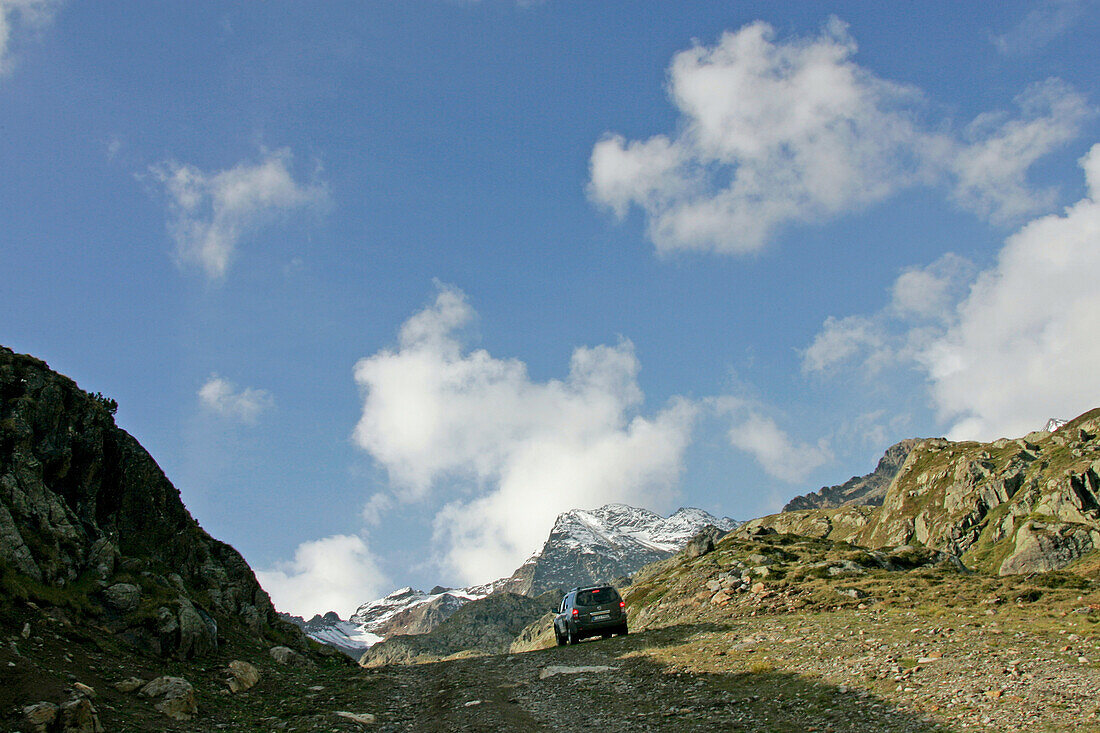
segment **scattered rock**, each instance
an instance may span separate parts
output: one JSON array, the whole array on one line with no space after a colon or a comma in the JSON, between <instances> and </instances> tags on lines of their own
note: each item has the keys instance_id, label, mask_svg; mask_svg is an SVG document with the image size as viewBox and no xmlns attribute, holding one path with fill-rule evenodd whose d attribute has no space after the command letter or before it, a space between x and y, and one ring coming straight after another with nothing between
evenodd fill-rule
<instances>
[{"instance_id":1,"label":"scattered rock","mask_svg":"<svg viewBox=\"0 0 1100 733\"><path fill-rule=\"evenodd\" d=\"M295 666L299 666L305 664L306 660L302 655L290 648L285 646L275 646L268 651L273 660L280 664Z\"/></svg>"},{"instance_id":2,"label":"scattered rock","mask_svg":"<svg viewBox=\"0 0 1100 733\"><path fill-rule=\"evenodd\" d=\"M100 723L95 709L91 701L82 694L76 693L61 705L58 715L61 733L103 733L104 729Z\"/></svg>"},{"instance_id":3,"label":"scattered rock","mask_svg":"<svg viewBox=\"0 0 1100 733\"><path fill-rule=\"evenodd\" d=\"M197 706L192 685L185 678L166 676L161 676L143 686L139 694L145 697L162 699L155 706L158 711L175 720L185 721L190 720L193 715L197 713Z\"/></svg>"},{"instance_id":4,"label":"scattered rock","mask_svg":"<svg viewBox=\"0 0 1100 733\"><path fill-rule=\"evenodd\" d=\"M238 660L233 660L228 665L227 670L231 676L226 680L230 692L236 693L250 689L259 682L261 675L257 668L250 663Z\"/></svg>"},{"instance_id":5,"label":"scattered rock","mask_svg":"<svg viewBox=\"0 0 1100 733\"><path fill-rule=\"evenodd\" d=\"M115 690L124 693L130 693L144 686L147 682L146 680L136 677L130 677L113 684Z\"/></svg>"},{"instance_id":6,"label":"scattered rock","mask_svg":"<svg viewBox=\"0 0 1100 733\"><path fill-rule=\"evenodd\" d=\"M73 688L78 694L84 695L90 698L96 698L96 691L92 687L82 683L77 682L73 684Z\"/></svg>"},{"instance_id":7,"label":"scattered rock","mask_svg":"<svg viewBox=\"0 0 1100 733\"><path fill-rule=\"evenodd\" d=\"M367 713L354 713L346 711L336 711L334 714L340 717L362 724L372 724L376 722L375 714Z\"/></svg>"},{"instance_id":8,"label":"scattered rock","mask_svg":"<svg viewBox=\"0 0 1100 733\"><path fill-rule=\"evenodd\" d=\"M23 627L21 631L21 637L25 640L30 638L31 632L31 626L29 622L25 622Z\"/></svg>"},{"instance_id":9,"label":"scattered rock","mask_svg":"<svg viewBox=\"0 0 1100 733\"><path fill-rule=\"evenodd\" d=\"M58 706L49 702L40 702L35 704L24 707L23 710L24 719L31 728L34 733L46 733L58 718L59 710Z\"/></svg>"}]
</instances>

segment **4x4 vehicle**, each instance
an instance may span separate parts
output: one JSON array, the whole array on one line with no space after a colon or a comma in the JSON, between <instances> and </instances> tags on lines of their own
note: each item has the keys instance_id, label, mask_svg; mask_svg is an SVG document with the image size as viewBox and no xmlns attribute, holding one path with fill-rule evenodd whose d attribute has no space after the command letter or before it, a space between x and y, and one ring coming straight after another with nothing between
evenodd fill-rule
<instances>
[{"instance_id":1,"label":"4x4 vehicle","mask_svg":"<svg viewBox=\"0 0 1100 733\"><path fill-rule=\"evenodd\" d=\"M607 638L614 634L625 635L628 631L625 603L615 588L608 586L592 586L570 590L563 598L554 621L554 631L558 645L575 644L584 638L597 635Z\"/></svg>"}]
</instances>

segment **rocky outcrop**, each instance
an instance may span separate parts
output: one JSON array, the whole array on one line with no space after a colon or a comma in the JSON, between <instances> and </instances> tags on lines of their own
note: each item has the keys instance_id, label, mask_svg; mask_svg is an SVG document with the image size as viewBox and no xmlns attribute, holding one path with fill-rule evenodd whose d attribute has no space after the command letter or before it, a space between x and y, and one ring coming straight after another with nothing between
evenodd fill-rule
<instances>
[{"instance_id":1,"label":"rocky outcrop","mask_svg":"<svg viewBox=\"0 0 1100 733\"><path fill-rule=\"evenodd\" d=\"M1066 423L1055 432L1037 431L1019 439L1000 439L991 443L953 442L941 439L925 440L915 445L891 484L881 507L871 509L856 507L784 513L749 521L738 532L766 527L785 532L844 541L875 548L915 543L958 556L970 567L1003 574L1039 572L1063 568L1100 546L1100 408Z\"/></svg>"},{"instance_id":2,"label":"rocky outcrop","mask_svg":"<svg viewBox=\"0 0 1100 733\"><path fill-rule=\"evenodd\" d=\"M82 392L73 381L50 370L44 362L0 347L0 566L8 593L68 606L73 612L146 652L185 659L210 655L231 634L266 635L305 644L295 630L277 619L272 604L243 558L231 547L208 536L185 509L178 492L151 457L134 438L113 423L114 401Z\"/></svg>"},{"instance_id":3,"label":"rocky outcrop","mask_svg":"<svg viewBox=\"0 0 1100 733\"><path fill-rule=\"evenodd\" d=\"M784 512L815 509L833 508L842 506L859 505L879 506L884 502L888 487L915 445L922 442L918 439L905 439L888 448L872 473L858 477L853 477L841 485L824 487L817 491L793 498L783 509Z\"/></svg>"}]
</instances>

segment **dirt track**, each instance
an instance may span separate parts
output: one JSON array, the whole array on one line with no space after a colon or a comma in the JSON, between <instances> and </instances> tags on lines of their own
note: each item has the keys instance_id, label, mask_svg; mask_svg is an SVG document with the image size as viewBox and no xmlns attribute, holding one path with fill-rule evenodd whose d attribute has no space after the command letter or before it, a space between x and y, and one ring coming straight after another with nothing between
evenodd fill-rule
<instances>
[{"instance_id":1,"label":"dirt track","mask_svg":"<svg viewBox=\"0 0 1100 733\"><path fill-rule=\"evenodd\" d=\"M787 731L910 731L941 730L934 723L882 701L792 674L770 670L693 673L656 662L650 652L661 647L680 645L712 630L693 626L658 630L616 639L587 641L579 645L521 654L467 659L409 667L389 667L363 672L351 686L359 691L359 709L375 713L378 731L714 731L718 730ZM579 667L612 667L608 670L576 672Z\"/></svg>"}]
</instances>

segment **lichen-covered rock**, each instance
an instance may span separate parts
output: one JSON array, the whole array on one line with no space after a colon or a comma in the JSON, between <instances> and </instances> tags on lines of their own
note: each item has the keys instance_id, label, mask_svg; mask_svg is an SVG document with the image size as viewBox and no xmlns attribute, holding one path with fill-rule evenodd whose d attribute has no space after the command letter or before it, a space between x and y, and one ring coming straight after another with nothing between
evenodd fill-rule
<instances>
[{"instance_id":1,"label":"lichen-covered rock","mask_svg":"<svg viewBox=\"0 0 1100 733\"><path fill-rule=\"evenodd\" d=\"M259 681L261 677L259 670L253 664L239 660L233 660L228 665L227 670L230 677L225 681L231 693L235 693L245 691L256 685Z\"/></svg>"},{"instance_id":2,"label":"lichen-covered rock","mask_svg":"<svg viewBox=\"0 0 1100 733\"><path fill-rule=\"evenodd\" d=\"M185 678L169 676L161 676L147 683L140 691L141 696L158 700L155 705L156 709L172 719L183 721L190 720L198 711L192 685Z\"/></svg>"},{"instance_id":3,"label":"lichen-covered rock","mask_svg":"<svg viewBox=\"0 0 1100 733\"><path fill-rule=\"evenodd\" d=\"M110 586L104 590L104 595L107 603L115 609L123 613L127 613L136 609L141 599L141 590L139 586L131 583L117 583Z\"/></svg>"},{"instance_id":4,"label":"lichen-covered rock","mask_svg":"<svg viewBox=\"0 0 1100 733\"><path fill-rule=\"evenodd\" d=\"M1001 565L998 571L1001 576L1029 572L1042 572L1061 568L1100 545L1100 531L1082 525L1033 521L1026 521L1015 535L1015 550Z\"/></svg>"}]
</instances>

